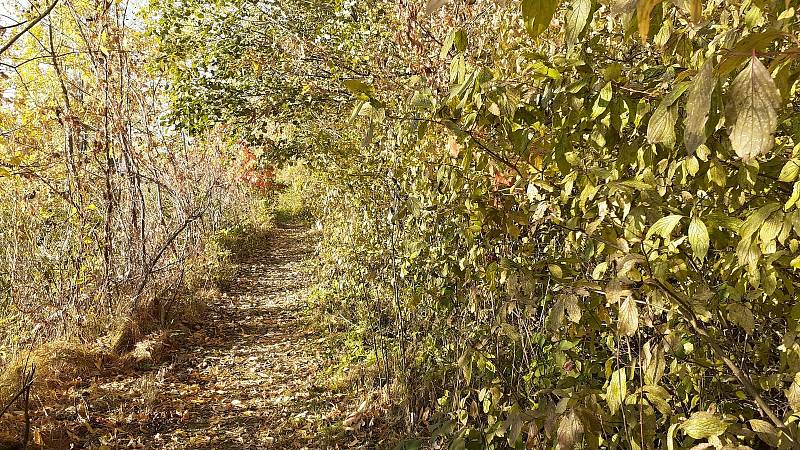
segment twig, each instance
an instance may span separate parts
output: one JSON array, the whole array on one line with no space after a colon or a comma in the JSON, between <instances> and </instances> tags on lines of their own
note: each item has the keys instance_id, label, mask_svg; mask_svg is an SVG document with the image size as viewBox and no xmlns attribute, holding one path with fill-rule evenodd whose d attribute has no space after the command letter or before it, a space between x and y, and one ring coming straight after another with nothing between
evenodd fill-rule
<instances>
[{"instance_id":1,"label":"twig","mask_svg":"<svg viewBox=\"0 0 800 450\"><path fill-rule=\"evenodd\" d=\"M725 351L713 337L709 335L707 331L699 325L690 305L685 302L683 296L672 286L668 282L660 280L656 278L652 278L649 282L657 286L677 302L686 313L688 317L688 321L694 331L711 347L713 351L723 362L733 374L737 380L747 393L754 401L763 414L775 425L792 444L792 448L796 449L800 449L800 444L794 440L783 422L761 396L756 389L749 374L746 373L730 359Z\"/></svg>"},{"instance_id":2,"label":"twig","mask_svg":"<svg viewBox=\"0 0 800 450\"><path fill-rule=\"evenodd\" d=\"M39 22L45 18L55 7L59 0L54 0L48 7L45 11L44 11L37 17L28 23L26 27L17 34L12 37L0 50L0 55L7 51L19 38L30 30L34 26Z\"/></svg>"},{"instance_id":3,"label":"twig","mask_svg":"<svg viewBox=\"0 0 800 450\"><path fill-rule=\"evenodd\" d=\"M18 399L32 386L33 381L33 377L35 373L35 367L33 367L29 374L25 376L24 380L23 385L20 389L11 399L3 409L0 413L0 417L1 419L14 403Z\"/></svg>"}]
</instances>

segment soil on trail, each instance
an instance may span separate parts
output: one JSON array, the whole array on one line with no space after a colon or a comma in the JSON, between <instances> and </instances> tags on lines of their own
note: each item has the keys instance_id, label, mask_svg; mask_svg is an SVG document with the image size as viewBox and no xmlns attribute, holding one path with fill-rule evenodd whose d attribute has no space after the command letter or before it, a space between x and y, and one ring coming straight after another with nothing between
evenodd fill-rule
<instances>
[{"instance_id":1,"label":"soil on trail","mask_svg":"<svg viewBox=\"0 0 800 450\"><path fill-rule=\"evenodd\" d=\"M256 239L238 267L237 275L227 288L208 305L201 323L184 330L181 345L169 350L161 363L147 369L76 382L60 407L45 409L47 415L61 423L61 443L87 448L232 449L373 448L369 442L342 431L342 424L353 401L345 394L331 391L320 378L328 360L324 354L324 336L313 332L304 313L308 278L301 270L303 260L311 255L310 231L298 225L280 225L262 239ZM58 439L51 435L49 446L55 446Z\"/></svg>"}]
</instances>

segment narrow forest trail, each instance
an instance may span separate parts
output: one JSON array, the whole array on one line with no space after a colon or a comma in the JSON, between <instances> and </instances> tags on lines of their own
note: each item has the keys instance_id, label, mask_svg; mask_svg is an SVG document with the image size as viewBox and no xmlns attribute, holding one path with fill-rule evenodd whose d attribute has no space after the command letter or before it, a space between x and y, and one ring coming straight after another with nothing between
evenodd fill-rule
<instances>
[{"instance_id":1,"label":"narrow forest trail","mask_svg":"<svg viewBox=\"0 0 800 450\"><path fill-rule=\"evenodd\" d=\"M311 232L298 225L279 225L263 239L256 239L247 255L239 265L237 275L228 288L208 305L202 325L186 331L183 345L172 350L163 363L151 368L106 379L99 378L74 388L71 396L74 406L54 413L73 425L65 440L73 442L80 435L81 446L88 448L231 449L371 448L371 444L339 431L337 439L331 431L347 417L348 395L329 391L320 375L326 364L324 337L313 330L304 313L309 278L301 270L302 262L312 254Z\"/></svg>"}]
</instances>

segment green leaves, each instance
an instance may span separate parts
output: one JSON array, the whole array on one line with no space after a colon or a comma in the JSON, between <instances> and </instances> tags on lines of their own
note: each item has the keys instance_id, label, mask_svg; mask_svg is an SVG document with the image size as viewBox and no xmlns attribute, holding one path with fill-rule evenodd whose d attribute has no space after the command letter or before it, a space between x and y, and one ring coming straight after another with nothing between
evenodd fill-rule
<instances>
[{"instance_id":1,"label":"green leaves","mask_svg":"<svg viewBox=\"0 0 800 450\"><path fill-rule=\"evenodd\" d=\"M612 98L613 94L613 87L611 82L607 82L601 89L597 98L592 108L591 113L591 119L595 119L601 116L606 110Z\"/></svg>"},{"instance_id":2,"label":"green leaves","mask_svg":"<svg viewBox=\"0 0 800 450\"><path fill-rule=\"evenodd\" d=\"M676 226L684 216L680 215L670 215L660 219L654 223L648 231L646 237L656 235L666 239L668 238Z\"/></svg>"},{"instance_id":3,"label":"green leaves","mask_svg":"<svg viewBox=\"0 0 800 450\"><path fill-rule=\"evenodd\" d=\"M754 55L745 69L740 72L732 83L730 96L732 103L731 115L733 122L730 126L730 138L732 146L738 156L744 160L748 161L770 150L774 144L773 134L777 127L777 110L781 101L780 94L768 71Z\"/></svg>"},{"instance_id":4,"label":"green leaves","mask_svg":"<svg viewBox=\"0 0 800 450\"><path fill-rule=\"evenodd\" d=\"M528 32L532 37L536 37L549 27L551 21L560 3L560 0L522 0L522 14L525 25Z\"/></svg>"},{"instance_id":5,"label":"green leaves","mask_svg":"<svg viewBox=\"0 0 800 450\"><path fill-rule=\"evenodd\" d=\"M728 52L724 54L717 69L717 73L722 77L734 70L750 56L753 54L753 51L759 51L769 46L775 39L781 35L780 31L773 28L770 28L763 31L755 32L750 34L741 40Z\"/></svg>"},{"instance_id":6,"label":"green leaves","mask_svg":"<svg viewBox=\"0 0 800 450\"><path fill-rule=\"evenodd\" d=\"M709 248L710 240L706 225L697 217L693 217L690 223L688 231L688 239L694 255L696 259L702 261L705 257Z\"/></svg>"},{"instance_id":7,"label":"green leaves","mask_svg":"<svg viewBox=\"0 0 800 450\"><path fill-rule=\"evenodd\" d=\"M675 126L678 116L678 110L677 106L671 105L666 105L663 103L656 108L648 123L647 136L648 141L653 144L659 143L663 143L671 147L675 141Z\"/></svg>"},{"instance_id":8,"label":"green leaves","mask_svg":"<svg viewBox=\"0 0 800 450\"><path fill-rule=\"evenodd\" d=\"M375 90L370 85L361 80L357 79L348 79L341 82L351 93L358 95L364 96L368 96L372 94Z\"/></svg>"},{"instance_id":9,"label":"green leaves","mask_svg":"<svg viewBox=\"0 0 800 450\"><path fill-rule=\"evenodd\" d=\"M679 428L689 436L695 439L702 439L716 437L720 436L728 428L729 424L721 418L710 412L703 411L692 414L689 419L682 423Z\"/></svg>"},{"instance_id":10,"label":"green leaves","mask_svg":"<svg viewBox=\"0 0 800 450\"><path fill-rule=\"evenodd\" d=\"M652 115L648 123L647 136L648 141L653 144L658 143L662 143L670 147L675 143L675 126L678 116L678 108L676 103L680 96L690 87L688 83L684 82L676 85L663 99Z\"/></svg>"},{"instance_id":11,"label":"green leaves","mask_svg":"<svg viewBox=\"0 0 800 450\"><path fill-rule=\"evenodd\" d=\"M684 141L688 155L693 155L698 147L705 142L706 138L705 133L705 128L711 105L711 100L715 82L713 71L713 64L714 58L709 58L703 66L695 78L687 99L684 137Z\"/></svg>"},{"instance_id":12,"label":"green leaves","mask_svg":"<svg viewBox=\"0 0 800 450\"><path fill-rule=\"evenodd\" d=\"M619 309L618 334L626 336L630 336L634 335L638 327L639 317L638 309L634 299L630 295L622 304Z\"/></svg>"},{"instance_id":13,"label":"green leaves","mask_svg":"<svg viewBox=\"0 0 800 450\"><path fill-rule=\"evenodd\" d=\"M613 372L606 390L606 401L612 415L616 414L627 396L627 380L625 368L621 368Z\"/></svg>"},{"instance_id":14,"label":"green leaves","mask_svg":"<svg viewBox=\"0 0 800 450\"><path fill-rule=\"evenodd\" d=\"M592 6L591 0L575 0L571 5L571 9L566 13L565 34L565 39L567 43L568 51L571 51L587 24L591 12Z\"/></svg>"},{"instance_id":15,"label":"green leaves","mask_svg":"<svg viewBox=\"0 0 800 450\"><path fill-rule=\"evenodd\" d=\"M732 303L727 306L728 318L734 323L742 328L749 334L753 333L755 326L755 318L751 309L745 305L740 303Z\"/></svg>"},{"instance_id":16,"label":"green leaves","mask_svg":"<svg viewBox=\"0 0 800 450\"><path fill-rule=\"evenodd\" d=\"M780 209L780 203L772 202L763 206L757 210L746 219L739 230L739 234L742 239L748 239L764 224L771 213Z\"/></svg>"},{"instance_id":17,"label":"green leaves","mask_svg":"<svg viewBox=\"0 0 800 450\"><path fill-rule=\"evenodd\" d=\"M779 447L780 440L778 431L771 423L758 419L751 419L749 423L753 431L755 431L759 438L764 442L772 447Z\"/></svg>"},{"instance_id":18,"label":"green leaves","mask_svg":"<svg viewBox=\"0 0 800 450\"><path fill-rule=\"evenodd\" d=\"M642 363L644 367L644 377L646 385L658 385L664 375L666 364L665 356L663 346L658 344L653 344L653 341L649 341L643 346Z\"/></svg>"},{"instance_id":19,"label":"green leaves","mask_svg":"<svg viewBox=\"0 0 800 450\"><path fill-rule=\"evenodd\" d=\"M783 413L780 392L789 389L791 375L784 368L800 359L790 328L800 262L796 204L800 201L798 121L779 108L773 85L778 86L789 104L797 86L796 67L787 53L791 43L756 35L769 28L777 12L752 5L735 14L738 5L700 1L616 0L611 2L522 0L518 3L489 2L482 17L466 3L438 9L425 26L443 19L453 28L427 37L425 30L411 30L408 59L392 54L385 68L359 61L359 79L375 81L375 96L386 102L386 122L378 125L372 147L339 164L358 174L388 174L399 183L381 200L382 182L348 178L351 184L335 183L340 202L330 200L333 213L345 216L331 238L331 273L351 284L358 307L351 315L394 345L401 339L394 313L382 322L367 313L375 300L418 291L414 309L406 309L408 336L420 337L413 364L436 375L469 344L477 349L458 386L443 376L440 408L476 434L498 436L520 444L508 427L492 428L517 401L505 395L534 385L548 390L547 400L521 426L537 439L534 448L570 448L584 436L586 445L627 444L628 434L643 448L657 446L689 447L707 442L756 446L756 432L745 435L748 419L763 415L720 357L733 350L746 352L746 367L758 389L770 390L768 403ZM392 251L392 242L424 241L425 251L412 258ZM501 379L485 367L496 363L498 372L519 370L525 380ZM695 322L720 343L720 353L695 334ZM470 394L496 388L504 395L487 402ZM390 71L412 66L416 78L393 78ZM767 50L760 62L739 44ZM779 137L780 151L764 156L773 135ZM382 220L388 207L402 212L389 224ZM393 257L398 263L399 279L386 267ZM727 430L727 418L738 418L737 431ZM716 402L726 415L703 411ZM519 343L526 346L526 358L519 359ZM444 39L439 61L435 40ZM799 405L800 387L790 393ZM364 287L363 273L375 274ZM455 151L448 140L457 135Z\"/></svg>"},{"instance_id":20,"label":"green leaves","mask_svg":"<svg viewBox=\"0 0 800 450\"><path fill-rule=\"evenodd\" d=\"M800 159L791 159L784 165L780 173L779 177L779 181L784 182L792 182L798 177L798 173L800 173Z\"/></svg>"}]
</instances>

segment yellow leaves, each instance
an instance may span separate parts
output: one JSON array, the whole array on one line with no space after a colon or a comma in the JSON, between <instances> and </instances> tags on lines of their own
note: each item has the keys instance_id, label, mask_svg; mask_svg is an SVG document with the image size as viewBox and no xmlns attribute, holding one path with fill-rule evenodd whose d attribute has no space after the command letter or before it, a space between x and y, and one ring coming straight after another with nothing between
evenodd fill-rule
<instances>
[{"instance_id":1,"label":"yellow leaves","mask_svg":"<svg viewBox=\"0 0 800 450\"><path fill-rule=\"evenodd\" d=\"M706 141L705 128L711 105L711 99L715 82L713 72L714 58L710 58L703 66L695 78L691 87L686 104L686 112L684 140L688 155L693 155L697 148Z\"/></svg>"},{"instance_id":2,"label":"yellow leaves","mask_svg":"<svg viewBox=\"0 0 800 450\"><path fill-rule=\"evenodd\" d=\"M792 182L798 177L798 173L800 173L800 159L789 159L783 167L780 173L779 177L779 181L786 182Z\"/></svg>"},{"instance_id":3,"label":"yellow leaves","mask_svg":"<svg viewBox=\"0 0 800 450\"><path fill-rule=\"evenodd\" d=\"M704 260L709 248L710 242L708 231L705 224L697 217L693 217L690 223L688 231L688 239L695 258L701 261Z\"/></svg>"},{"instance_id":4,"label":"yellow leaves","mask_svg":"<svg viewBox=\"0 0 800 450\"><path fill-rule=\"evenodd\" d=\"M540 34L549 26L555 12L559 5L560 0L523 0L522 5L522 14L527 31L533 38Z\"/></svg>"},{"instance_id":5,"label":"yellow leaves","mask_svg":"<svg viewBox=\"0 0 800 450\"><path fill-rule=\"evenodd\" d=\"M709 164L709 168L707 174L710 181L720 187L725 187L727 183L727 173L726 169L722 165L722 164L715 160L712 160ZM687 146L688 149L688 143Z\"/></svg>"},{"instance_id":6,"label":"yellow leaves","mask_svg":"<svg viewBox=\"0 0 800 450\"><path fill-rule=\"evenodd\" d=\"M649 36L652 12L663 0L638 0L636 4L637 22L637 26L642 43L646 43ZM685 0L685 3L681 6L688 10L692 23L697 23L701 20L702 8L702 0Z\"/></svg>"},{"instance_id":7,"label":"yellow leaves","mask_svg":"<svg viewBox=\"0 0 800 450\"><path fill-rule=\"evenodd\" d=\"M800 412L800 372L794 375L794 379L789 388L785 392L789 405L794 412Z\"/></svg>"},{"instance_id":8,"label":"yellow leaves","mask_svg":"<svg viewBox=\"0 0 800 450\"><path fill-rule=\"evenodd\" d=\"M648 142L653 144L658 143L663 143L670 146L675 142L675 126L678 115L678 109L676 105L666 105L662 103L658 106L648 122L647 136Z\"/></svg>"},{"instance_id":9,"label":"yellow leaves","mask_svg":"<svg viewBox=\"0 0 800 450\"><path fill-rule=\"evenodd\" d=\"M732 84L730 93L732 125L729 130L731 144L737 155L746 162L770 150L774 143L773 134L777 127L777 110L781 102L780 94L769 72L754 55L745 69L737 75Z\"/></svg>"},{"instance_id":10,"label":"yellow leaves","mask_svg":"<svg viewBox=\"0 0 800 450\"><path fill-rule=\"evenodd\" d=\"M571 8L566 15L565 34L565 38L569 50L571 50L578 41L580 35L587 24L592 8L592 4L590 0L577 0L572 3Z\"/></svg>"},{"instance_id":11,"label":"yellow leaves","mask_svg":"<svg viewBox=\"0 0 800 450\"><path fill-rule=\"evenodd\" d=\"M347 79L342 82L345 88L347 88L350 92L354 94L360 99L367 100L374 91L373 87L365 82L361 80L357 79Z\"/></svg>"},{"instance_id":12,"label":"yellow leaves","mask_svg":"<svg viewBox=\"0 0 800 450\"><path fill-rule=\"evenodd\" d=\"M758 419L751 419L749 422L751 428L763 442L773 447L779 447L779 432L771 423Z\"/></svg>"},{"instance_id":13,"label":"yellow leaves","mask_svg":"<svg viewBox=\"0 0 800 450\"><path fill-rule=\"evenodd\" d=\"M665 388L655 385L646 385L643 389L647 399L657 410L665 416L671 414L672 409L669 402L671 400L671 396Z\"/></svg>"},{"instance_id":14,"label":"yellow leaves","mask_svg":"<svg viewBox=\"0 0 800 450\"><path fill-rule=\"evenodd\" d=\"M693 414L678 427L687 435L695 439L702 439L720 436L728 427L730 424L711 412L701 411Z\"/></svg>"},{"instance_id":15,"label":"yellow leaves","mask_svg":"<svg viewBox=\"0 0 800 450\"><path fill-rule=\"evenodd\" d=\"M665 372L666 364L665 356L663 346L658 344L654 345L649 341L643 346L642 353L642 364L644 371L645 384L650 385L658 385Z\"/></svg>"},{"instance_id":16,"label":"yellow leaves","mask_svg":"<svg viewBox=\"0 0 800 450\"><path fill-rule=\"evenodd\" d=\"M611 82L607 82L602 88L592 108L591 115L591 119L593 120L601 116L606 110L612 98L613 94L613 87Z\"/></svg>"},{"instance_id":17,"label":"yellow leaves","mask_svg":"<svg viewBox=\"0 0 800 450\"><path fill-rule=\"evenodd\" d=\"M656 6L662 2L662 0L639 0L637 3L637 24L642 43L647 42L650 27L651 15Z\"/></svg>"},{"instance_id":18,"label":"yellow leaves","mask_svg":"<svg viewBox=\"0 0 800 450\"><path fill-rule=\"evenodd\" d=\"M557 431L558 447L559 450L569 450L573 449L578 440L584 431L583 426L580 420L573 410L571 410L561 417Z\"/></svg>"},{"instance_id":19,"label":"yellow leaves","mask_svg":"<svg viewBox=\"0 0 800 450\"><path fill-rule=\"evenodd\" d=\"M619 335L630 336L634 335L638 327L638 317L639 319L638 309L633 298L629 296L622 304L619 309L618 331Z\"/></svg>"},{"instance_id":20,"label":"yellow leaves","mask_svg":"<svg viewBox=\"0 0 800 450\"><path fill-rule=\"evenodd\" d=\"M701 20L702 8L702 4L701 0L687 0L689 9L689 11L692 22L697 23Z\"/></svg>"},{"instance_id":21,"label":"yellow leaves","mask_svg":"<svg viewBox=\"0 0 800 450\"><path fill-rule=\"evenodd\" d=\"M569 294L564 297L563 300L568 319L574 323L579 323L581 319L582 315L582 311L581 306L579 303L577 295L573 294Z\"/></svg>"},{"instance_id":22,"label":"yellow leaves","mask_svg":"<svg viewBox=\"0 0 800 450\"><path fill-rule=\"evenodd\" d=\"M604 291L609 303L618 303L622 298L629 297L632 293L632 291L624 286L622 284L619 280L613 280L607 284L606 288Z\"/></svg>"},{"instance_id":23,"label":"yellow leaves","mask_svg":"<svg viewBox=\"0 0 800 450\"><path fill-rule=\"evenodd\" d=\"M787 211L793 206L800 200L800 181L794 183L792 192L788 200L784 205L784 211Z\"/></svg>"},{"instance_id":24,"label":"yellow leaves","mask_svg":"<svg viewBox=\"0 0 800 450\"><path fill-rule=\"evenodd\" d=\"M612 415L616 414L627 396L627 380L625 368L621 368L613 372L606 390L606 401Z\"/></svg>"},{"instance_id":25,"label":"yellow leaves","mask_svg":"<svg viewBox=\"0 0 800 450\"><path fill-rule=\"evenodd\" d=\"M647 238L653 235L659 236L665 239L667 239L680 221L685 216L673 214L662 218L657 221L651 226L646 235Z\"/></svg>"}]
</instances>

